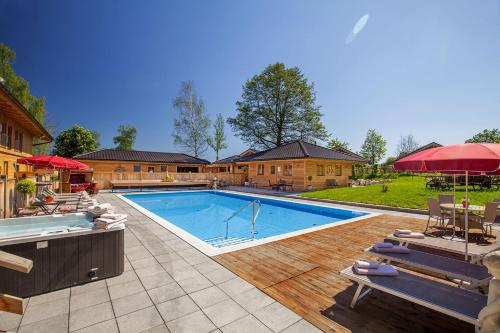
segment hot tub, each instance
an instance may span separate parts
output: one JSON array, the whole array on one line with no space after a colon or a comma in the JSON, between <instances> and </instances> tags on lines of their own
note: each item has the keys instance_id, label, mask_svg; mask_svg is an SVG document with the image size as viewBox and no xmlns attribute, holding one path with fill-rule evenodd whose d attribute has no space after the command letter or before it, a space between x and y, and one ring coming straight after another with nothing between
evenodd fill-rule
<instances>
[{"instance_id":1,"label":"hot tub","mask_svg":"<svg viewBox=\"0 0 500 333\"><path fill-rule=\"evenodd\" d=\"M27 297L89 282L120 275L124 269L124 226L107 230L93 229L92 218L85 213L4 219L0 220L0 250L21 256L33 260L33 269L27 274L0 267L0 294L4 293L20 297Z\"/></svg>"}]
</instances>

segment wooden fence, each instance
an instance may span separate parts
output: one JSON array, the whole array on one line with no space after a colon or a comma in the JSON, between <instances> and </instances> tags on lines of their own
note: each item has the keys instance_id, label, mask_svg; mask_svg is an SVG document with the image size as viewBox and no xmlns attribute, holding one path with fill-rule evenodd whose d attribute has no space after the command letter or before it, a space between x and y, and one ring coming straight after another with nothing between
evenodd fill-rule
<instances>
[{"instance_id":1,"label":"wooden fence","mask_svg":"<svg viewBox=\"0 0 500 333\"><path fill-rule=\"evenodd\" d=\"M173 172L165 173L157 172L153 173L141 172L104 172L94 171L93 178L99 188L103 189L107 189L111 188L111 180L128 180L132 181L151 180L162 180L168 175L179 181L213 181L215 177L220 181L227 185L243 185L246 175L242 174L218 173L171 173Z\"/></svg>"}]
</instances>

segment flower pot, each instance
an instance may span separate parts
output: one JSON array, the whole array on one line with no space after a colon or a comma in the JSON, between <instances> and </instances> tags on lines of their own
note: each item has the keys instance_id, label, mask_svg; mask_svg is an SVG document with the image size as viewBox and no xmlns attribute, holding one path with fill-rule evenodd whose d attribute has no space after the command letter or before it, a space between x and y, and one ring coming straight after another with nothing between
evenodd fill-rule
<instances>
[{"instance_id":1,"label":"flower pot","mask_svg":"<svg viewBox=\"0 0 500 333\"><path fill-rule=\"evenodd\" d=\"M54 202L54 198L52 197L46 197L45 201L47 202L45 203L50 203Z\"/></svg>"},{"instance_id":2,"label":"flower pot","mask_svg":"<svg viewBox=\"0 0 500 333\"><path fill-rule=\"evenodd\" d=\"M312 191L313 188L312 185L308 185L307 188L308 191Z\"/></svg>"}]
</instances>

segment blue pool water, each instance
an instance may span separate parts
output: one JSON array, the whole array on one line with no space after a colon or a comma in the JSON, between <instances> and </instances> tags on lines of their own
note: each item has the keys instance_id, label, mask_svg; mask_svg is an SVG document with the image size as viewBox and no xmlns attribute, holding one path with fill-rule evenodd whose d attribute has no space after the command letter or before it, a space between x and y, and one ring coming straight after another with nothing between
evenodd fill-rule
<instances>
[{"instance_id":1,"label":"blue pool water","mask_svg":"<svg viewBox=\"0 0 500 333\"><path fill-rule=\"evenodd\" d=\"M133 194L123 196L130 200L198 238L214 245L212 240L226 237L226 225L225 220L241 208L255 199L259 199L262 205L255 224L255 239L260 239L327 224L367 215L368 213L311 205L279 200L266 199L245 195L239 195L224 192L196 191L192 192ZM251 239L251 225L252 207L251 204L228 222L228 238L241 239Z\"/></svg>"},{"instance_id":2,"label":"blue pool water","mask_svg":"<svg viewBox=\"0 0 500 333\"><path fill-rule=\"evenodd\" d=\"M93 228L93 224L90 217L82 213L76 213L76 214L41 216L33 217L13 218L0 220L0 238L7 238L24 235L31 235L54 232L64 230L71 227Z\"/></svg>"}]
</instances>

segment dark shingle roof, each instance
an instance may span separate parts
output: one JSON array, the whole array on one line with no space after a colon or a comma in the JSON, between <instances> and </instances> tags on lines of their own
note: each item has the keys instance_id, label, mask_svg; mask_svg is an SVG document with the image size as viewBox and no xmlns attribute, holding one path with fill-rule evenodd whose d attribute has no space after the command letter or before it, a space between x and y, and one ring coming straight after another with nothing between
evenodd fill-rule
<instances>
[{"instance_id":1,"label":"dark shingle roof","mask_svg":"<svg viewBox=\"0 0 500 333\"><path fill-rule=\"evenodd\" d=\"M127 151L112 149L103 149L74 156L75 159L88 160L98 160L119 161L144 162L167 163L190 164L210 164L207 160L197 158L186 154L178 153L161 152L139 151L133 150Z\"/></svg>"},{"instance_id":2,"label":"dark shingle roof","mask_svg":"<svg viewBox=\"0 0 500 333\"><path fill-rule=\"evenodd\" d=\"M442 147L442 145L438 143L434 142L432 142L430 143L420 147L417 149L409 153L405 154L402 155L395 160L396 161L397 161L405 157L418 152L433 148Z\"/></svg>"},{"instance_id":3,"label":"dark shingle roof","mask_svg":"<svg viewBox=\"0 0 500 333\"><path fill-rule=\"evenodd\" d=\"M243 157L236 160L238 162L257 161L291 159L312 158L338 160L354 161L359 162L365 162L366 160L362 157L348 150L340 148L330 149L302 141L295 141L284 145L256 153L247 157Z\"/></svg>"},{"instance_id":4,"label":"dark shingle roof","mask_svg":"<svg viewBox=\"0 0 500 333\"><path fill-rule=\"evenodd\" d=\"M217 160L212 163L213 164L230 163L231 163L237 160L242 157L239 155L234 155L226 158Z\"/></svg>"}]
</instances>

